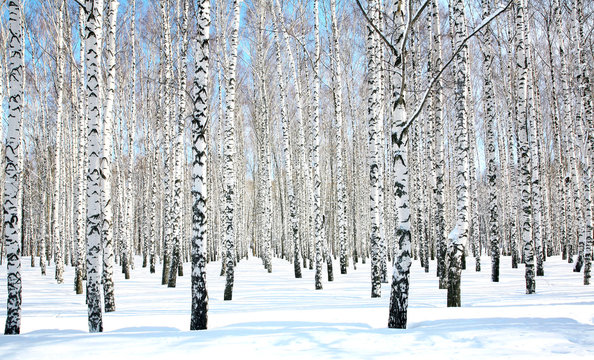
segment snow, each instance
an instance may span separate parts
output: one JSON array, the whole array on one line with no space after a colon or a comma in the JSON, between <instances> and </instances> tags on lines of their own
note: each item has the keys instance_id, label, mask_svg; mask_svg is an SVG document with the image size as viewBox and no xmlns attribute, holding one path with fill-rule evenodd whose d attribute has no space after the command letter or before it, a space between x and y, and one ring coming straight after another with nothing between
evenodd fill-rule
<instances>
[{"instance_id":1,"label":"snow","mask_svg":"<svg viewBox=\"0 0 594 360\"><path fill-rule=\"evenodd\" d=\"M474 272L474 259L467 257L467 269L462 274L462 308L446 308L446 290L439 290L434 261L427 275L416 260L412 265L408 330L387 329L389 284L382 284L382 298L370 298L371 289L369 264L350 267L347 276L336 273L334 283L324 282L324 290L314 290L314 271L303 269L303 279L294 279L292 264L274 258L272 275L267 273L259 259L244 260L237 265L233 301L222 301L225 278L219 276L220 262L208 263L209 315L209 330L190 332L190 267L186 263L183 277L178 277L178 287L173 289L160 285L160 267L154 275L137 260L130 280L125 280L119 270L115 272L116 312L103 315L104 334L88 334L87 309L83 295L75 295L72 283L74 270L67 266L65 276L66 284L56 284L53 275L54 268L48 265L47 276L41 276L39 267L29 268L29 258L23 258L23 303L21 336L0 336L0 359L122 359L204 359L208 358L283 359L393 359L400 355L406 358L553 358L557 359L594 358L594 286L582 286L582 274L572 273L572 266L558 257L549 258L545 263L545 276L537 278L536 295L525 295L523 266L512 270L510 257L502 257L501 283L491 283L489 268L479 273ZM6 317L6 269L3 265L0 274L0 324L4 324Z\"/></svg>"}]
</instances>

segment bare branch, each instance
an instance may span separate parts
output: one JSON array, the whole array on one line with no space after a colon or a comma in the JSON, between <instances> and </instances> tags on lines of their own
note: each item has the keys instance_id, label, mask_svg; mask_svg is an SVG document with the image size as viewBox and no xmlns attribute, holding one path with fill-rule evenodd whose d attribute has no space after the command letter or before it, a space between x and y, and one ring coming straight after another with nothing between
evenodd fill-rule
<instances>
[{"instance_id":1,"label":"bare branch","mask_svg":"<svg viewBox=\"0 0 594 360\"><path fill-rule=\"evenodd\" d=\"M398 54L398 52L396 49L385 36L376 26L369 18L367 14L364 10L360 2L360 0L356 0L356 2L363 15L367 21L368 23L380 37L382 40L390 49L394 54Z\"/></svg>"},{"instance_id":2,"label":"bare branch","mask_svg":"<svg viewBox=\"0 0 594 360\"><path fill-rule=\"evenodd\" d=\"M513 2L513 0L510 0L505 6L496 11L491 15L485 19L484 19L482 23L465 38L463 40L451 57L435 76L435 77L431 79L430 83L424 94L421 102L413 114L404 127L403 132L407 132L409 128L412 124L415 119L419 116L427 100L429 94L433 86L443 73L453 61L457 55L461 52L467 42L485 27L493 20L501 14L508 10L510 6Z\"/></svg>"}]
</instances>

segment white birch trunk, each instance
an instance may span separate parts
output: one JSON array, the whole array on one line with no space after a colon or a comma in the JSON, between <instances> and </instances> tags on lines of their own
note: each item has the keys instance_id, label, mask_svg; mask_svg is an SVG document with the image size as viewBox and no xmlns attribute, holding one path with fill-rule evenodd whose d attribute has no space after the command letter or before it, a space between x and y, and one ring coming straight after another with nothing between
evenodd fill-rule
<instances>
[{"instance_id":1,"label":"white birch trunk","mask_svg":"<svg viewBox=\"0 0 594 360\"><path fill-rule=\"evenodd\" d=\"M532 212L531 197L531 156L529 146L529 115L527 107L528 91L527 87L528 75L528 63L526 50L525 37L526 28L525 21L524 0L515 0L516 32L516 45L517 73L516 86L517 114L519 154L520 164L519 163L521 191L521 211L520 215L521 233L524 254L526 287L526 293L531 294L535 292L534 252L532 222L531 216Z\"/></svg>"},{"instance_id":2,"label":"white birch trunk","mask_svg":"<svg viewBox=\"0 0 594 360\"><path fill-rule=\"evenodd\" d=\"M87 207L87 299L89 332L103 332L102 317L101 294L102 255L101 192L101 167L100 158L103 152L102 148L101 125L101 115L102 105L100 99L101 87L100 78L101 58L102 18L103 0L86 0L85 4L86 16L86 32L85 41L86 55L85 59L86 75L86 87L88 130L88 140Z\"/></svg>"},{"instance_id":3,"label":"white birch trunk","mask_svg":"<svg viewBox=\"0 0 594 360\"><path fill-rule=\"evenodd\" d=\"M374 29L368 25L367 51L368 71L368 86L369 90L368 101L369 154L370 162L370 187L371 191L370 198L371 224L370 244L371 262L371 297L381 297L381 255L380 251L381 233L381 215L380 208L381 204L380 199L381 185L380 150L381 146L380 139L382 129L380 126L378 118L380 104L379 103L379 76L377 60L377 35ZM372 0L368 4L368 11L370 19L375 24L379 24L379 16L378 1Z\"/></svg>"},{"instance_id":4,"label":"white birch trunk","mask_svg":"<svg viewBox=\"0 0 594 360\"><path fill-rule=\"evenodd\" d=\"M334 55L332 59L333 65L333 85L336 125L336 146L337 192L338 230L338 239L340 251L340 268L341 274L346 274L348 265L347 219L346 206L347 198L345 180L344 181L345 169L343 158L343 112L342 89L342 65L340 57L341 53L336 12L336 0L331 0L332 43L332 52Z\"/></svg>"},{"instance_id":5,"label":"white birch trunk","mask_svg":"<svg viewBox=\"0 0 594 360\"><path fill-rule=\"evenodd\" d=\"M404 52L392 54L394 59L394 67L392 109L392 125L391 132L393 177L394 181L395 210L397 215L396 226L396 236L398 240L398 249L394 256L393 274L392 278L388 324L388 328L406 328L407 320L408 299L411 258L411 233L410 224L411 218L409 198L408 136L406 126L408 120L405 99L405 90L402 86L405 75L403 63ZM394 48L399 51L404 50L405 12L400 1L393 9L395 37L398 41Z\"/></svg>"},{"instance_id":6,"label":"white birch trunk","mask_svg":"<svg viewBox=\"0 0 594 360\"><path fill-rule=\"evenodd\" d=\"M113 211L111 162L113 147L113 133L116 67L115 66L115 51L117 11L119 6L119 0L109 0L106 18L106 23L108 27L106 39L106 59L107 77L105 89L105 102L103 128L103 148L101 157L102 199L101 216L102 220L103 264L103 279L102 279L104 294L105 312L110 312L115 311L115 303L113 278L114 256Z\"/></svg>"},{"instance_id":7,"label":"white birch trunk","mask_svg":"<svg viewBox=\"0 0 594 360\"><path fill-rule=\"evenodd\" d=\"M78 171L77 169L78 185L77 222L78 260L76 270L75 290L77 294L83 294L84 260L84 248L86 241L85 220L86 222L86 199L87 181L86 177L87 161L86 155L88 130L86 113L85 98L85 85L84 73L85 69L84 65L85 49L84 31L85 25L85 12L81 6L79 13L80 57L80 62L78 78L78 90L79 94L78 105L78 119L79 133L78 156Z\"/></svg>"},{"instance_id":8,"label":"white birch trunk","mask_svg":"<svg viewBox=\"0 0 594 360\"><path fill-rule=\"evenodd\" d=\"M188 38L187 29L189 5L187 0L182 0L182 7L181 40L179 58L179 67L180 71L178 91L178 108L179 106L174 146L173 150L175 159L174 166L174 193L172 209L173 213L173 249L171 265L169 273L168 287L175 287L178 272L181 260L182 214L182 183L183 172L182 165L183 153L184 119L185 115L186 99L185 95L187 79L187 60Z\"/></svg>"},{"instance_id":9,"label":"white birch trunk","mask_svg":"<svg viewBox=\"0 0 594 360\"><path fill-rule=\"evenodd\" d=\"M126 248L129 252L123 262L125 276L126 280L130 278L130 268L134 252L131 249L134 237L135 201L135 189L133 185L134 167L134 153L136 122L136 87L135 83L136 79L136 38L135 34L136 22L136 0L131 0L129 5L132 11L130 35L131 57L130 90L130 116L127 123L128 137L128 161L126 191L126 214L124 234L125 238Z\"/></svg>"},{"instance_id":10,"label":"white birch trunk","mask_svg":"<svg viewBox=\"0 0 594 360\"><path fill-rule=\"evenodd\" d=\"M170 0L160 0L160 5L163 53L162 51L164 68L163 69L164 84L163 105L161 114L163 125L163 145L164 149L163 154L164 158L163 177L164 186L163 209L163 251L162 285L168 284L169 271L171 264L172 208L172 198L171 163L173 158L174 150L171 143L172 120L175 112L171 111L174 106L173 92L174 94L172 55L172 44L170 30L169 8Z\"/></svg>"},{"instance_id":11,"label":"white birch trunk","mask_svg":"<svg viewBox=\"0 0 594 360\"><path fill-rule=\"evenodd\" d=\"M313 103L312 129L313 135L312 163L313 171L313 197L315 232L315 290L322 290L322 271L323 223L321 209L321 184L319 147L320 145L320 137L319 133L320 129L319 119L320 113L320 84L321 80L320 75L320 50L321 46L320 42L319 23L319 0L314 0L313 6L315 47L314 58Z\"/></svg>"},{"instance_id":12,"label":"white birch trunk","mask_svg":"<svg viewBox=\"0 0 594 360\"><path fill-rule=\"evenodd\" d=\"M289 207L290 227L290 231L293 248L293 261L295 278L301 278L299 235L299 227L297 215L297 205L293 182L293 168L290 139L290 127L286 102L287 94L285 79L283 72L281 56L281 46L279 34L281 32L280 17L280 8L275 6L274 16L276 52L276 69L279 83L280 105L280 113L282 126L283 140L283 151L285 159L285 164L286 178Z\"/></svg>"},{"instance_id":13,"label":"white birch trunk","mask_svg":"<svg viewBox=\"0 0 594 360\"><path fill-rule=\"evenodd\" d=\"M224 129L224 176L223 174L225 205L224 213L225 243L225 251L223 260L226 265L226 283L224 293L224 300L232 300L232 295L234 279L235 241L235 234L233 225L234 215L235 179L234 173L235 129L236 84L237 80L236 70L237 64L238 40L240 20L240 7L242 0L233 0L233 15L231 36L230 43L230 60L228 68L227 81L226 115Z\"/></svg>"},{"instance_id":14,"label":"white birch trunk","mask_svg":"<svg viewBox=\"0 0 594 360\"><path fill-rule=\"evenodd\" d=\"M434 124L433 128L434 134L434 165L433 170L435 178L435 190L434 194L436 230L437 235L436 239L437 257L437 274L439 278L439 288L443 289L447 288L446 254L447 249L446 238L446 226L444 212L445 203L444 184L444 170L445 166L444 155L444 145L443 124L444 120L443 107L443 85L440 77L434 85L434 91L432 99ZM432 58L433 72L432 76L435 77L442 66L441 34L439 12L439 8L437 0L431 0L431 8L433 40Z\"/></svg>"},{"instance_id":15,"label":"white birch trunk","mask_svg":"<svg viewBox=\"0 0 594 360\"><path fill-rule=\"evenodd\" d=\"M193 160L192 165L192 198L193 202L192 209L193 214L192 221L192 273L191 277L192 303L190 330L201 330L207 328L208 295L206 285L206 261L207 227L207 195L206 178L208 171L206 165L208 146L205 138L207 125L209 117L208 98L209 64L210 5L210 0L201 0L198 9L197 27L198 31L195 52L195 72L193 92L192 143Z\"/></svg>"},{"instance_id":16,"label":"white birch trunk","mask_svg":"<svg viewBox=\"0 0 594 360\"><path fill-rule=\"evenodd\" d=\"M56 120L55 173L54 205L53 222L54 247L55 261L55 278L58 284L63 283L64 263L64 245L65 229L63 228L64 218L66 212L62 205L64 195L62 189L64 178L64 162L62 158L62 154L63 142L62 138L64 77L64 37L63 30L64 26L63 22L64 0L58 0L57 23L57 50L56 65L57 77Z\"/></svg>"},{"instance_id":17,"label":"white birch trunk","mask_svg":"<svg viewBox=\"0 0 594 360\"><path fill-rule=\"evenodd\" d=\"M20 166L20 148L21 128L24 105L24 38L23 33L22 0L10 0L8 4L9 17L8 22L9 33L8 42L8 74L10 81L8 91L8 107L5 149L5 158L4 209L4 237L6 245L7 265L7 313L4 334L9 335L20 334L22 293L21 272L21 245L20 241L21 231L21 218L18 212L18 190L21 177L18 170Z\"/></svg>"},{"instance_id":18,"label":"white birch trunk","mask_svg":"<svg viewBox=\"0 0 594 360\"><path fill-rule=\"evenodd\" d=\"M483 89L486 130L486 150L487 172L488 190L489 196L488 200L489 204L488 232L490 245L491 261L491 280L494 282L499 282L499 221L497 177L496 149L497 141L495 136L496 128L495 102L492 78L492 70L491 66L492 56L492 46L490 29L486 29L483 38ZM490 0L482 0L482 15L483 19L488 18L490 11Z\"/></svg>"},{"instance_id":19,"label":"white birch trunk","mask_svg":"<svg viewBox=\"0 0 594 360\"><path fill-rule=\"evenodd\" d=\"M594 134L592 134L593 123L592 94L590 79L591 75L588 70L586 55L584 49L585 45L584 30L585 17L583 11L584 6L582 0L576 0L575 5L575 21L577 37L579 68L579 103L581 104L584 121L588 129L585 150L583 157L584 178L585 188L584 200L586 224L586 236L584 246L584 285L590 285L593 240L592 207L592 194L591 190L592 184L592 163L594 155Z\"/></svg>"},{"instance_id":20,"label":"white birch trunk","mask_svg":"<svg viewBox=\"0 0 594 360\"><path fill-rule=\"evenodd\" d=\"M455 157L456 197L456 221L454 229L449 233L448 258L448 284L447 307L461 307L461 297L460 286L461 280L462 258L468 242L469 232L470 200L469 196L470 184L470 176L474 176L469 172L469 148L467 95L467 48L455 55L455 93L456 103L455 131L456 153ZM451 0L450 5L453 13L454 37L455 48L459 48L467 33L465 15L465 5L463 0Z\"/></svg>"}]
</instances>

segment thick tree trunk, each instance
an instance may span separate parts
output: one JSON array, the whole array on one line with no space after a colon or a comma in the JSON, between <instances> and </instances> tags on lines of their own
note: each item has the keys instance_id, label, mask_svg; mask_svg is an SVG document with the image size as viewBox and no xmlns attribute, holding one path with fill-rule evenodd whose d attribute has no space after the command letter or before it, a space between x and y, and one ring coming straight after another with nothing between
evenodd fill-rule
<instances>
[{"instance_id":1,"label":"thick tree trunk","mask_svg":"<svg viewBox=\"0 0 594 360\"><path fill-rule=\"evenodd\" d=\"M100 157L103 151L101 144L101 115L102 105L100 99L101 86L100 79L101 58L102 18L103 0L86 0L86 40L85 44L86 52L85 62L86 72L86 92L87 104L88 136L87 211L87 299L89 332L103 332L102 318L101 293L100 289L102 268L102 251L101 238L102 234L101 213L101 168Z\"/></svg>"},{"instance_id":2,"label":"thick tree trunk","mask_svg":"<svg viewBox=\"0 0 594 360\"><path fill-rule=\"evenodd\" d=\"M206 261L207 219L206 215L207 203L207 195L206 178L208 171L206 164L208 147L205 136L209 117L208 102L209 59L210 5L210 0L201 0L198 7L197 36L195 52L195 72L193 94L192 141L192 152L193 156L192 169L192 195L193 203L192 210L193 214L192 221L192 274L191 278L192 294L192 306L190 330L202 330L207 328L208 295L206 285Z\"/></svg>"},{"instance_id":3,"label":"thick tree trunk","mask_svg":"<svg viewBox=\"0 0 594 360\"><path fill-rule=\"evenodd\" d=\"M405 126L407 122L407 116L405 98L405 89L402 82L405 76L403 64L404 53L393 54L395 60L393 81L394 91L391 105L392 109L391 141L392 147L392 165L394 185L395 211L397 215L396 224L396 235L399 247L394 256L393 273L391 287L388 328L406 328L407 322L408 299L411 258L411 246L409 189L408 146L407 130ZM400 2L398 7L394 9L393 17L395 25L397 43L395 49L403 49L405 20L405 14Z\"/></svg>"},{"instance_id":4,"label":"thick tree trunk","mask_svg":"<svg viewBox=\"0 0 594 360\"><path fill-rule=\"evenodd\" d=\"M4 237L6 245L7 267L7 309L4 335L20 334L22 293L21 272L21 217L17 210L19 184L21 179L18 169L20 168L20 148L21 128L24 105L24 36L21 0L9 0L8 5L9 16L8 23L9 32L8 45L8 75L10 80L8 91L8 108L6 132L5 160L4 207Z\"/></svg>"}]
</instances>

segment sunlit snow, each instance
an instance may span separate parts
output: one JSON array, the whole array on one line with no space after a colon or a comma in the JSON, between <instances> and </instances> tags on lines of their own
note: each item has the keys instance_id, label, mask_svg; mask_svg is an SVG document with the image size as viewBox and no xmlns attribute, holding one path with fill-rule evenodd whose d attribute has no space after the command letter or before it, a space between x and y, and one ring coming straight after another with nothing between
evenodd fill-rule
<instances>
[{"instance_id":1,"label":"sunlit snow","mask_svg":"<svg viewBox=\"0 0 594 360\"><path fill-rule=\"evenodd\" d=\"M39 267L30 268L28 257L23 260L23 304L21 336L0 336L0 359L103 359L279 359L375 359L524 358L594 358L594 286L582 286L582 274L573 273L571 265L557 257L549 258L545 264L545 276L537 279L537 294L525 295L524 268L511 269L509 256L502 258L501 283L491 283L489 268L476 274L473 259L467 258L467 269L462 274L462 308L446 308L446 290L439 290L434 261L427 275L416 260L412 266L408 330L387 329L389 284L382 284L382 298L371 299L370 264L350 267L348 275L340 275L335 262L335 282L324 282L324 290L314 291L314 271L303 269L303 279L294 279L292 264L278 259L273 260L273 273L268 274L258 258L238 263L232 302L223 302L224 278L219 276L220 262L208 264L209 314L209 330L190 332L190 276L179 277L176 289L160 285L160 267L154 275L141 266L138 258L130 280L125 280L119 270L115 275L117 312L104 314L104 334L88 334L86 305L83 295L75 295L72 284L73 270L67 266L65 274L66 283L58 285L53 278L54 267L48 267L48 276L41 276ZM6 267L0 269L0 320L3 325L6 317ZM183 273L191 274L187 263ZM490 259L483 258L482 264L490 264Z\"/></svg>"}]
</instances>

